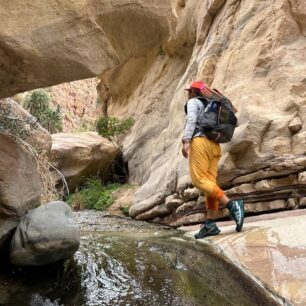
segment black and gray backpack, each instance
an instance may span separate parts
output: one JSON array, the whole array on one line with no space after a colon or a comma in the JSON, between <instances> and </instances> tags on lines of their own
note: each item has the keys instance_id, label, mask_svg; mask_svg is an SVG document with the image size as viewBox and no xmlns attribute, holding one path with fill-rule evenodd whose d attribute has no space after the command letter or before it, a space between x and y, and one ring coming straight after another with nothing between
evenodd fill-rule
<instances>
[{"instance_id":1,"label":"black and gray backpack","mask_svg":"<svg viewBox=\"0 0 306 306\"><path fill-rule=\"evenodd\" d=\"M205 107L201 113L198 116L197 122L202 129L206 136L211 139L219 143L224 143L228 142L232 139L235 129L237 125L237 118L235 115L236 111L231 102L228 98L223 95L216 89L211 90L207 87L202 90L203 97L207 100L204 104Z\"/></svg>"}]
</instances>

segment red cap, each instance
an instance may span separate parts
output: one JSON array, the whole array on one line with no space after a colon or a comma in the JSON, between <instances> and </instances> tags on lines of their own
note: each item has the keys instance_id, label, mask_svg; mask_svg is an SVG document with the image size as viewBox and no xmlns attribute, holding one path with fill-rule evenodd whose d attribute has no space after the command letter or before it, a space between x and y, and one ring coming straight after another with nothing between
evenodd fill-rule
<instances>
[{"instance_id":1,"label":"red cap","mask_svg":"<svg viewBox=\"0 0 306 306\"><path fill-rule=\"evenodd\" d=\"M192 82L188 88L185 88L185 90L189 90L188 91L193 89L197 89L201 91L202 90L206 87L205 83L201 81L196 81Z\"/></svg>"}]
</instances>

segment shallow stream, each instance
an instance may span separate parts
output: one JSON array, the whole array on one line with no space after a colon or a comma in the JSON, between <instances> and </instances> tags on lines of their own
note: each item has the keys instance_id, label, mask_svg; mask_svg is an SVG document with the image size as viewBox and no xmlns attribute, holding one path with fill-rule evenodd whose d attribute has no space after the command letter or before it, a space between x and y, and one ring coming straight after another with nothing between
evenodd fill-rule
<instances>
[{"instance_id":1,"label":"shallow stream","mask_svg":"<svg viewBox=\"0 0 306 306\"><path fill-rule=\"evenodd\" d=\"M204 249L202 245L194 241L184 238L182 233L175 231L141 222L137 222L127 219L110 218L102 214L95 214L84 212L75 215L82 228L81 247L72 259L49 267L33 269L22 269L7 267L3 270L0 276L0 305L15 306L25 305L36 306L54 306L63 305L67 306L120 305L241 305L274 305L266 291L255 284L212 253Z\"/></svg>"}]
</instances>

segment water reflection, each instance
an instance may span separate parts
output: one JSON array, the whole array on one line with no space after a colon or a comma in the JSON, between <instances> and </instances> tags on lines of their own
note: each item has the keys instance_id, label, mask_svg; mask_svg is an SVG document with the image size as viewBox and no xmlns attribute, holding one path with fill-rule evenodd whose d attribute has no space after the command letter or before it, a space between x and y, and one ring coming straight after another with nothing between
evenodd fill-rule
<instances>
[{"instance_id":1,"label":"water reflection","mask_svg":"<svg viewBox=\"0 0 306 306\"><path fill-rule=\"evenodd\" d=\"M189 241L179 241L172 239L174 233L141 233L83 232L81 247L72 259L52 266L36 269L7 269L6 273L0 276L1 285L5 282L6 286L0 285L0 304L11 306L23 305L38 306L44 305L51 306L59 306L142 305L258 305L262 292L254 290L254 284L248 284L245 279L241 279L230 269L225 269L223 263L219 259L205 253L199 245ZM268 301L267 297L263 294L262 301Z\"/></svg>"},{"instance_id":2,"label":"water reflection","mask_svg":"<svg viewBox=\"0 0 306 306\"><path fill-rule=\"evenodd\" d=\"M83 276L83 285L86 289L86 295L87 305L143 305L144 301L158 305L179 305L180 298L176 292L175 283L175 279L170 270L173 268L168 256L169 250L166 250L161 241L153 241L145 237L130 237L117 234L110 238L111 233L95 237L93 233L88 233L84 240L81 250L76 254L76 258L82 268ZM177 251L174 248L172 253Z\"/></svg>"}]
</instances>

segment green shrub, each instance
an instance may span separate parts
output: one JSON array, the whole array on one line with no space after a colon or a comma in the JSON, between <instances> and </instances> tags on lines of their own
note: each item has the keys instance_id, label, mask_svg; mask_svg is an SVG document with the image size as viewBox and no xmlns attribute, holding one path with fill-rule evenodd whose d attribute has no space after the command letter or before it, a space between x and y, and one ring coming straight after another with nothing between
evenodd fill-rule
<instances>
[{"instance_id":1,"label":"green shrub","mask_svg":"<svg viewBox=\"0 0 306 306\"><path fill-rule=\"evenodd\" d=\"M127 216L128 218L129 214L129 207L128 206L124 206L120 208L120 209L124 215L125 216Z\"/></svg>"},{"instance_id":2,"label":"green shrub","mask_svg":"<svg viewBox=\"0 0 306 306\"><path fill-rule=\"evenodd\" d=\"M102 185L99 179L87 179L82 189L79 191L69 196L66 201L70 205L75 209L89 209L104 210L114 203L114 199L111 193L121 187L122 185L118 184L114 184Z\"/></svg>"},{"instance_id":3,"label":"green shrub","mask_svg":"<svg viewBox=\"0 0 306 306\"><path fill-rule=\"evenodd\" d=\"M126 132L133 126L135 122L133 118L131 117L124 119L121 120L115 117L102 117L98 119L96 126L98 133L102 136L112 141L113 137L117 136Z\"/></svg>"},{"instance_id":4,"label":"green shrub","mask_svg":"<svg viewBox=\"0 0 306 306\"><path fill-rule=\"evenodd\" d=\"M47 92L43 90L35 90L27 95L24 106L32 115L36 117L41 126L48 130L51 134L63 131L63 121L61 111L59 106L55 109L50 108L50 98Z\"/></svg>"},{"instance_id":5,"label":"green shrub","mask_svg":"<svg viewBox=\"0 0 306 306\"><path fill-rule=\"evenodd\" d=\"M54 110L53 110L49 108L46 113L46 119L44 123L44 126L46 126L46 129L52 134L59 132L61 132L63 129L63 123L61 111L59 106L56 106L58 107Z\"/></svg>"},{"instance_id":6,"label":"green shrub","mask_svg":"<svg viewBox=\"0 0 306 306\"><path fill-rule=\"evenodd\" d=\"M25 100L25 108L27 108L32 115L39 119L42 117L49 108L50 102L50 98L48 94L43 90L34 90L34 91L28 94Z\"/></svg>"},{"instance_id":7,"label":"green shrub","mask_svg":"<svg viewBox=\"0 0 306 306\"><path fill-rule=\"evenodd\" d=\"M100 117L96 123L96 129L98 133L102 136L106 138L118 149L119 153L116 160L112 164L112 181L123 183L128 181L128 175L127 164L123 158L122 147L119 140L117 136L121 135L125 133L133 126L135 122L132 117L125 119L119 119L115 117Z\"/></svg>"}]
</instances>

